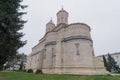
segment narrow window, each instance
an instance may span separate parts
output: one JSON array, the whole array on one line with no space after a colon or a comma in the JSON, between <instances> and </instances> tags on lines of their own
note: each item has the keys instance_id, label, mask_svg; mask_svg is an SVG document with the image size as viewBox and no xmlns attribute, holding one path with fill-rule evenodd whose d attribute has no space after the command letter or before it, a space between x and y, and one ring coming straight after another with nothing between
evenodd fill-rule
<instances>
[{"instance_id":1,"label":"narrow window","mask_svg":"<svg viewBox=\"0 0 120 80\"><path fill-rule=\"evenodd\" d=\"M30 68L31 66L31 61L30 63Z\"/></svg>"},{"instance_id":2,"label":"narrow window","mask_svg":"<svg viewBox=\"0 0 120 80\"><path fill-rule=\"evenodd\" d=\"M44 51L43 58L44 59L46 59L46 50L47 52L46 48Z\"/></svg>"},{"instance_id":3,"label":"narrow window","mask_svg":"<svg viewBox=\"0 0 120 80\"><path fill-rule=\"evenodd\" d=\"M95 56L94 54L94 50L92 48L92 55Z\"/></svg>"},{"instance_id":4,"label":"narrow window","mask_svg":"<svg viewBox=\"0 0 120 80\"><path fill-rule=\"evenodd\" d=\"M36 58L35 60L35 65L36 63Z\"/></svg>"},{"instance_id":5,"label":"narrow window","mask_svg":"<svg viewBox=\"0 0 120 80\"><path fill-rule=\"evenodd\" d=\"M76 50L76 54L79 55L80 55L80 48L78 42L76 45L75 43Z\"/></svg>"},{"instance_id":6,"label":"narrow window","mask_svg":"<svg viewBox=\"0 0 120 80\"><path fill-rule=\"evenodd\" d=\"M55 57L55 51L53 47L52 50L52 57Z\"/></svg>"}]
</instances>

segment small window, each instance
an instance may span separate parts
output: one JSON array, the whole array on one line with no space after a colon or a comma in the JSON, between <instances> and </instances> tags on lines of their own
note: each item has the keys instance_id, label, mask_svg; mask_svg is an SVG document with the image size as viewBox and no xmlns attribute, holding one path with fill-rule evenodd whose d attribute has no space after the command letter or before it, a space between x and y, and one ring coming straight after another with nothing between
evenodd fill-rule
<instances>
[{"instance_id":1,"label":"small window","mask_svg":"<svg viewBox=\"0 0 120 80\"><path fill-rule=\"evenodd\" d=\"M78 42L76 45L75 43L76 50L76 54L79 55L80 55L80 48Z\"/></svg>"},{"instance_id":2,"label":"small window","mask_svg":"<svg viewBox=\"0 0 120 80\"><path fill-rule=\"evenodd\" d=\"M90 46L93 47L92 43Z\"/></svg>"},{"instance_id":3,"label":"small window","mask_svg":"<svg viewBox=\"0 0 120 80\"><path fill-rule=\"evenodd\" d=\"M53 47L52 50L52 57L55 57L55 51Z\"/></svg>"},{"instance_id":4,"label":"small window","mask_svg":"<svg viewBox=\"0 0 120 80\"><path fill-rule=\"evenodd\" d=\"M60 20L61 19L58 19L58 23Z\"/></svg>"},{"instance_id":5,"label":"small window","mask_svg":"<svg viewBox=\"0 0 120 80\"><path fill-rule=\"evenodd\" d=\"M44 59L46 59L46 50L47 52L46 48L44 51L43 58Z\"/></svg>"},{"instance_id":6,"label":"small window","mask_svg":"<svg viewBox=\"0 0 120 80\"><path fill-rule=\"evenodd\" d=\"M92 49L92 56L96 56L94 54L94 49Z\"/></svg>"},{"instance_id":7,"label":"small window","mask_svg":"<svg viewBox=\"0 0 120 80\"><path fill-rule=\"evenodd\" d=\"M30 66L31 68L31 64L30 62Z\"/></svg>"},{"instance_id":8,"label":"small window","mask_svg":"<svg viewBox=\"0 0 120 80\"><path fill-rule=\"evenodd\" d=\"M36 65L36 61L35 59L35 63Z\"/></svg>"},{"instance_id":9,"label":"small window","mask_svg":"<svg viewBox=\"0 0 120 80\"><path fill-rule=\"evenodd\" d=\"M65 18L66 23L67 22L67 18Z\"/></svg>"}]
</instances>

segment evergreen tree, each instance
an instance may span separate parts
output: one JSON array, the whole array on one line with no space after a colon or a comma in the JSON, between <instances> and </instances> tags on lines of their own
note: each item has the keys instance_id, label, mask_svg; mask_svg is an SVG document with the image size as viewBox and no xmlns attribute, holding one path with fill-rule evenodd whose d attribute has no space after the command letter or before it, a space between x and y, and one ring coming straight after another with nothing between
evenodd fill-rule
<instances>
[{"instance_id":1,"label":"evergreen tree","mask_svg":"<svg viewBox=\"0 0 120 80\"><path fill-rule=\"evenodd\" d=\"M106 59L104 55L103 56L104 65L107 71L108 71L108 61L107 63Z\"/></svg>"},{"instance_id":2,"label":"evergreen tree","mask_svg":"<svg viewBox=\"0 0 120 80\"><path fill-rule=\"evenodd\" d=\"M108 55L108 71L111 72L119 72L120 70L119 66L118 66L116 61L114 59L109 53Z\"/></svg>"},{"instance_id":3,"label":"evergreen tree","mask_svg":"<svg viewBox=\"0 0 120 80\"><path fill-rule=\"evenodd\" d=\"M24 29L23 28L25 22L26 24L26 21L22 20L22 15L26 13L24 12L19 12L22 10L26 7L28 7L20 4L23 0L0 0L0 69L2 69L2 65L8 60L18 53L18 49L24 45L25 45L26 41L21 41L21 37L22 38L24 34L18 30Z\"/></svg>"}]
</instances>

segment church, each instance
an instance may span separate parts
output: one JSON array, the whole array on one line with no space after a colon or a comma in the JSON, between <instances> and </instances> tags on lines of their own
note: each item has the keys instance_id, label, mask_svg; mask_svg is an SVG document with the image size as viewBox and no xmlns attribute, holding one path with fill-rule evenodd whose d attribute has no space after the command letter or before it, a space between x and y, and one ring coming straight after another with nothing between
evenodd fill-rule
<instances>
[{"instance_id":1,"label":"church","mask_svg":"<svg viewBox=\"0 0 120 80\"><path fill-rule=\"evenodd\" d=\"M69 13L65 10L62 8L61 10L57 12L57 24L53 24L55 23L51 20L46 24L46 32L44 36L39 41L39 43L32 48L32 51L28 56L26 67L26 70L31 69L33 69L34 73L37 70L41 70L43 73L48 74L68 74L87 75L96 75L105 74L107 73L102 60L100 60L94 55L93 40L92 40L90 32L91 30L90 26L84 23L74 23L68 24L68 19Z\"/></svg>"}]
</instances>

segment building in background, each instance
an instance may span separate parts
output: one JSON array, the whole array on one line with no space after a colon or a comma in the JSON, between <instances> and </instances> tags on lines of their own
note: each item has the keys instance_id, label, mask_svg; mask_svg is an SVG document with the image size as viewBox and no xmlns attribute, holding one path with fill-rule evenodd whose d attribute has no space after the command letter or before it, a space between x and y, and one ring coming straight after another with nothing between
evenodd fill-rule
<instances>
[{"instance_id":1,"label":"building in background","mask_svg":"<svg viewBox=\"0 0 120 80\"><path fill-rule=\"evenodd\" d=\"M109 53L114 59L117 63L117 64L120 68L120 52L115 52L117 53ZM100 56L96 56L101 60L103 59L103 55L101 55ZM108 55L108 54L106 54L104 55L105 57L107 61Z\"/></svg>"},{"instance_id":2,"label":"building in background","mask_svg":"<svg viewBox=\"0 0 120 80\"><path fill-rule=\"evenodd\" d=\"M10 70L13 71L11 70L16 71L21 70L25 70L26 60L27 62L27 56L24 54L15 54L17 55L12 58L8 58L7 62L4 64L4 69L2 70Z\"/></svg>"},{"instance_id":3,"label":"building in background","mask_svg":"<svg viewBox=\"0 0 120 80\"><path fill-rule=\"evenodd\" d=\"M50 74L72 74L87 75L91 75L106 74L107 73L104 67L103 61L99 60L94 54L93 41L90 34L91 28L87 24L83 23L73 23L69 24L68 21L68 17L69 15L67 11L66 11L62 8L57 14L57 24L55 25L51 19L46 25L46 33L42 39L40 39L38 44L32 48L32 52L30 53L28 57L26 66L26 70L31 69L33 69L35 73L36 70L42 70L43 73Z\"/></svg>"}]
</instances>

